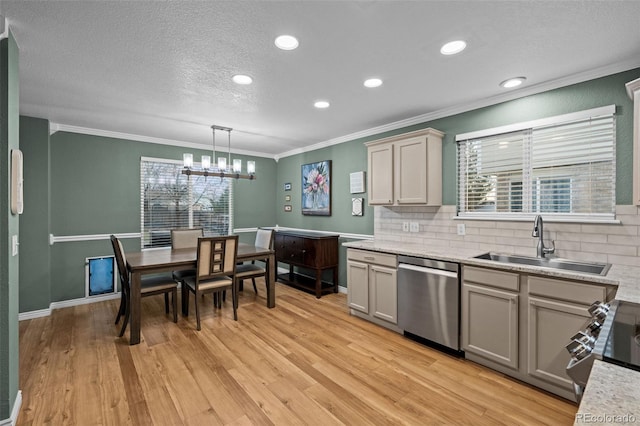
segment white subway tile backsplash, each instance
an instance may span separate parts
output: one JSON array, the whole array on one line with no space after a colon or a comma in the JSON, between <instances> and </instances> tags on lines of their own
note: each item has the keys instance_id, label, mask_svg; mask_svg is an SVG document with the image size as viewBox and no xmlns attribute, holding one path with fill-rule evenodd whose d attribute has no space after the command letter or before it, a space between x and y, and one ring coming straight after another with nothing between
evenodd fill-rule
<instances>
[{"instance_id":1,"label":"white subway tile backsplash","mask_svg":"<svg viewBox=\"0 0 640 426\"><path fill-rule=\"evenodd\" d=\"M493 251L530 256L535 256L537 239L531 236L533 224L529 222L461 220L455 219L456 206L442 206L438 207L375 207L374 212L374 228L375 238L382 241L401 242L424 245L426 247L443 247L471 249L480 251ZM618 263L623 265L640 266L640 235L640 212L637 206L616 206L617 218L622 224L545 223L545 242L549 245L551 240L555 240L556 252L558 256L588 261ZM402 232L402 223L406 221L419 222L419 232L415 233ZM465 224L465 236L457 235L457 224Z\"/></svg>"}]
</instances>

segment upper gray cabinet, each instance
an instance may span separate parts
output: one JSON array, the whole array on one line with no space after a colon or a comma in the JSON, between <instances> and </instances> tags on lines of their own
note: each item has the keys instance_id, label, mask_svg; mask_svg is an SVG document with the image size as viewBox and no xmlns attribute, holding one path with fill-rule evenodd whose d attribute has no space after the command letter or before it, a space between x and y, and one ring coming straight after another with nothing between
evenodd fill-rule
<instances>
[{"instance_id":1,"label":"upper gray cabinet","mask_svg":"<svg viewBox=\"0 0 640 426\"><path fill-rule=\"evenodd\" d=\"M640 78L626 84L627 93L634 102L633 135L633 204L640 205Z\"/></svg>"},{"instance_id":2,"label":"upper gray cabinet","mask_svg":"<svg viewBox=\"0 0 640 426\"><path fill-rule=\"evenodd\" d=\"M421 130L365 143L368 151L368 173L369 205L415 205L438 206L442 204L442 143L443 133L431 128Z\"/></svg>"}]
</instances>

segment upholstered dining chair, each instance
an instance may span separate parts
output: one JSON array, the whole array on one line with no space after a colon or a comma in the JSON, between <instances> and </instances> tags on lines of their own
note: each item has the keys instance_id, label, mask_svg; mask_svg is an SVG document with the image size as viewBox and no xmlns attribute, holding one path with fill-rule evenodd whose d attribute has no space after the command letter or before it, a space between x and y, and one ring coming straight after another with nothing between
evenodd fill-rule
<instances>
[{"instance_id":1,"label":"upholstered dining chair","mask_svg":"<svg viewBox=\"0 0 640 426\"><path fill-rule=\"evenodd\" d=\"M130 302L131 298L130 279L126 264L126 259L124 250L120 241L114 234L110 237L115 256L121 284L121 303L116 317L115 324L118 324L120 319L124 314L124 320L118 337L123 336L130 318ZM164 294L165 298L165 312L169 314L169 292L172 297L173 322L177 324L177 283L168 275L141 277L141 297Z\"/></svg>"},{"instance_id":2,"label":"upholstered dining chair","mask_svg":"<svg viewBox=\"0 0 640 426\"><path fill-rule=\"evenodd\" d=\"M180 228L171 230L171 241L172 249L197 248L199 238L204 236L203 229L201 228ZM176 282L181 283L185 277L195 276L197 270L193 269L187 270L173 271L173 277Z\"/></svg>"},{"instance_id":3,"label":"upholstered dining chair","mask_svg":"<svg viewBox=\"0 0 640 426\"><path fill-rule=\"evenodd\" d=\"M196 276L187 277L183 280L182 293L183 312L188 315L189 292L194 293L197 325L197 330L201 330L200 311L200 299L199 295L207 293L219 293L228 289L232 290L234 320L237 320L237 286L234 277L236 265L238 242L238 236L223 236L219 237L203 237L198 239ZM217 308L221 308L220 296L217 300Z\"/></svg>"},{"instance_id":4,"label":"upholstered dining chair","mask_svg":"<svg viewBox=\"0 0 640 426\"><path fill-rule=\"evenodd\" d=\"M255 294L257 294L257 288L255 278L263 276L266 280L266 269L255 264L255 260L250 263L245 263L236 266L236 273L235 277L238 282L241 282L246 279L251 278ZM274 235L273 230L259 228L257 231L254 245L257 247L273 249L274 241Z\"/></svg>"}]
</instances>

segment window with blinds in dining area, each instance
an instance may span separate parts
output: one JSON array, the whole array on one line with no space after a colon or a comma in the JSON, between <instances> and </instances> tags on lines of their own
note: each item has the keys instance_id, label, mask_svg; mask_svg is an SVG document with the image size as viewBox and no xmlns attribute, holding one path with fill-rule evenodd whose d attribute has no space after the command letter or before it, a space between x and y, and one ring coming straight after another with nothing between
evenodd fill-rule
<instances>
[{"instance_id":1,"label":"window with blinds in dining area","mask_svg":"<svg viewBox=\"0 0 640 426\"><path fill-rule=\"evenodd\" d=\"M615 105L590 110L456 136L458 147L458 216L465 218L527 219L538 213L559 220L611 221L615 219Z\"/></svg>"},{"instance_id":2,"label":"window with blinds in dining area","mask_svg":"<svg viewBox=\"0 0 640 426\"><path fill-rule=\"evenodd\" d=\"M189 177L181 173L183 168L182 161L142 157L140 163L141 241L142 248L163 247L171 245L170 230L176 228L203 228L206 236L227 235L232 233L232 204L233 190L232 179L226 178L197 176L193 175Z\"/></svg>"}]
</instances>

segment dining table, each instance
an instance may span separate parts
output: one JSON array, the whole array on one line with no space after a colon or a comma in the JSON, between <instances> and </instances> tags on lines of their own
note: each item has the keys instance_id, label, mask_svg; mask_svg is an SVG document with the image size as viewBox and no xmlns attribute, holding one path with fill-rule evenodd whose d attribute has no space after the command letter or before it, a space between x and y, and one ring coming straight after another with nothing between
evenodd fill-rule
<instances>
[{"instance_id":1,"label":"dining table","mask_svg":"<svg viewBox=\"0 0 640 426\"><path fill-rule=\"evenodd\" d=\"M141 276L145 274L155 274L164 272L195 269L197 264L197 247L181 249L164 248L150 249L126 254L127 268L131 275L130 284L131 288L130 313L130 345L140 344L141 310ZM266 281L267 295L266 304L268 308L275 308L275 288L276 276L275 272L277 268L274 250L239 242L237 252L237 262L241 262L257 260L264 261L266 265L267 277Z\"/></svg>"}]
</instances>

